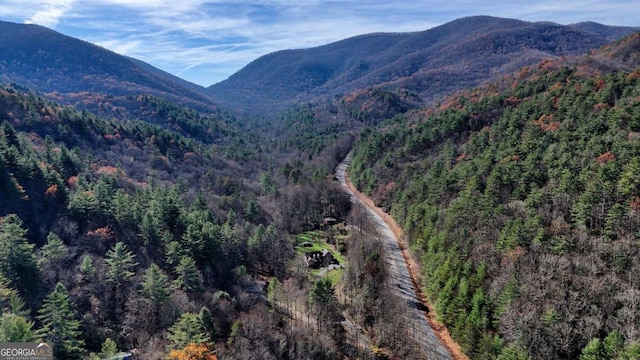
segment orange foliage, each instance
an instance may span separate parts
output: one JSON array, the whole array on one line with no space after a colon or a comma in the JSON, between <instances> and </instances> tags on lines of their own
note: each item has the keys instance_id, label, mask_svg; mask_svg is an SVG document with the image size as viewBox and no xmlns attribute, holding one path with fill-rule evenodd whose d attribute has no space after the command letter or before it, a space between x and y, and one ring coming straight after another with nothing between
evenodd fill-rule
<instances>
[{"instance_id":1,"label":"orange foliage","mask_svg":"<svg viewBox=\"0 0 640 360\"><path fill-rule=\"evenodd\" d=\"M627 75L626 80L629 81L634 80L640 78L640 70L635 70L637 71L632 72Z\"/></svg>"},{"instance_id":2,"label":"orange foliage","mask_svg":"<svg viewBox=\"0 0 640 360\"><path fill-rule=\"evenodd\" d=\"M562 84L559 82L557 82L553 84L550 89L551 91L560 89L562 88Z\"/></svg>"},{"instance_id":3,"label":"orange foliage","mask_svg":"<svg viewBox=\"0 0 640 360\"><path fill-rule=\"evenodd\" d=\"M595 105L594 106L594 111L597 113L601 111L609 108L609 105L601 102Z\"/></svg>"},{"instance_id":4,"label":"orange foliage","mask_svg":"<svg viewBox=\"0 0 640 360\"><path fill-rule=\"evenodd\" d=\"M48 187L45 192L45 195L55 195L57 193L58 189L57 183Z\"/></svg>"},{"instance_id":5,"label":"orange foliage","mask_svg":"<svg viewBox=\"0 0 640 360\"><path fill-rule=\"evenodd\" d=\"M198 344L192 343L187 345L184 349L178 350L172 350L167 357L171 360L217 360L216 356L208 345L204 344Z\"/></svg>"},{"instance_id":6,"label":"orange foliage","mask_svg":"<svg viewBox=\"0 0 640 360\"><path fill-rule=\"evenodd\" d=\"M96 173L102 175L114 175L118 173L118 168L111 166L102 166L97 169Z\"/></svg>"},{"instance_id":7,"label":"orange foliage","mask_svg":"<svg viewBox=\"0 0 640 360\"><path fill-rule=\"evenodd\" d=\"M87 235L91 236L95 236L103 238L109 238L113 236L114 235L112 230L107 226L99 228L87 232Z\"/></svg>"},{"instance_id":8,"label":"orange foliage","mask_svg":"<svg viewBox=\"0 0 640 360\"><path fill-rule=\"evenodd\" d=\"M636 197L630 204L630 206L634 215L640 214L640 197Z\"/></svg>"},{"instance_id":9,"label":"orange foliage","mask_svg":"<svg viewBox=\"0 0 640 360\"><path fill-rule=\"evenodd\" d=\"M609 162L615 160L616 157L615 156L611 151L608 151L599 156L597 160L599 164L601 164Z\"/></svg>"},{"instance_id":10,"label":"orange foliage","mask_svg":"<svg viewBox=\"0 0 640 360\"><path fill-rule=\"evenodd\" d=\"M457 157L456 157L455 161L458 162L465 160L468 158L468 154L466 153L462 153L462 154Z\"/></svg>"},{"instance_id":11,"label":"orange foliage","mask_svg":"<svg viewBox=\"0 0 640 360\"><path fill-rule=\"evenodd\" d=\"M552 58L545 58L547 59L543 59L539 64L538 69L541 70L552 70L555 63Z\"/></svg>"},{"instance_id":12,"label":"orange foliage","mask_svg":"<svg viewBox=\"0 0 640 360\"><path fill-rule=\"evenodd\" d=\"M550 131L554 131L558 129L560 124L559 122L553 121L554 119L554 115L552 114L550 115L542 115L539 119L534 122L536 125L540 126L541 129L546 132Z\"/></svg>"}]
</instances>

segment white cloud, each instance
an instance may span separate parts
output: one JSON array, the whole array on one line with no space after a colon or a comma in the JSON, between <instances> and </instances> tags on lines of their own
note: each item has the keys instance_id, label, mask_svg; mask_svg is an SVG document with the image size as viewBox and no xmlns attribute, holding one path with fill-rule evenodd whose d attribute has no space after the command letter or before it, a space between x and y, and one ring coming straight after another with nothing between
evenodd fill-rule
<instances>
[{"instance_id":1,"label":"white cloud","mask_svg":"<svg viewBox=\"0 0 640 360\"><path fill-rule=\"evenodd\" d=\"M619 0L608 2L597 0L538 1L518 0L507 2L495 0L422 0L417 1L395 0L262 0L88 0L84 1L64 0L0 0L0 13L19 22L31 22L55 28L63 33L96 43L119 53L138 58L164 70L193 79L204 86L221 80L259 56L278 50L322 45L348 37L371 32L400 32L424 30L460 17L480 14L516 18L532 21L548 20L563 23L591 20L609 24L636 25L640 12L636 0Z\"/></svg>"},{"instance_id":2,"label":"white cloud","mask_svg":"<svg viewBox=\"0 0 640 360\"><path fill-rule=\"evenodd\" d=\"M71 8L75 0L57 0L53 1L46 1L39 4L38 9L34 15L29 19L24 22L28 23L36 24L48 27L55 28L59 21Z\"/></svg>"}]
</instances>

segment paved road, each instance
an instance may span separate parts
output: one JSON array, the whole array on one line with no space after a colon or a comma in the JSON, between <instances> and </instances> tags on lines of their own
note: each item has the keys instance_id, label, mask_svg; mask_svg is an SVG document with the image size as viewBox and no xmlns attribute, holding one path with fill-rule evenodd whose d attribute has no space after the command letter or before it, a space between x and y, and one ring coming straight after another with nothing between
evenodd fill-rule
<instances>
[{"instance_id":1,"label":"paved road","mask_svg":"<svg viewBox=\"0 0 640 360\"><path fill-rule=\"evenodd\" d=\"M377 230L381 235L384 246L386 259L388 266L392 288L396 291L397 295L409 305L405 314L407 328L421 348L428 360L452 359L449 352L439 339L430 325L424 312L424 307L417 295L408 269L397 239L390 228L385 222L373 209L356 197L346 184L346 171L352 158L350 153L336 169L336 175L343 187L350 195L353 202L364 205Z\"/></svg>"}]
</instances>

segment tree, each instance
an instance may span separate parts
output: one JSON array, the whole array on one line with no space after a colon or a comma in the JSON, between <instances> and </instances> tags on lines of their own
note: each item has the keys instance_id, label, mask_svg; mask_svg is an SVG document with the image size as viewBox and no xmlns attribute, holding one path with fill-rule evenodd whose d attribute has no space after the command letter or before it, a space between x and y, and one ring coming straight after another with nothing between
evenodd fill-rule
<instances>
[{"instance_id":1,"label":"tree","mask_svg":"<svg viewBox=\"0 0 640 360\"><path fill-rule=\"evenodd\" d=\"M192 257L188 256L183 256L180 261L180 262L176 267L175 271L177 275L177 278L175 282L177 286L183 289L188 292L201 292L203 280L202 275L198 269L195 261Z\"/></svg>"},{"instance_id":2,"label":"tree","mask_svg":"<svg viewBox=\"0 0 640 360\"><path fill-rule=\"evenodd\" d=\"M58 261L60 259L64 256L66 251L66 247L60 237L54 233L49 233L47 237L47 243L41 248L40 252L42 257L46 260L52 262Z\"/></svg>"},{"instance_id":3,"label":"tree","mask_svg":"<svg viewBox=\"0 0 640 360\"><path fill-rule=\"evenodd\" d=\"M126 246L123 242L119 242L114 245L114 247L107 252L105 261L108 266L107 277L107 281L113 283L116 288L119 288L124 282L129 280L135 273L130 270L138 264L133 261L135 256L129 251L128 251Z\"/></svg>"},{"instance_id":4,"label":"tree","mask_svg":"<svg viewBox=\"0 0 640 360\"><path fill-rule=\"evenodd\" d=\"M157 264L152 263L144 273L140 293L145 297L148 302L157 306L160 306L166 302L169 298L171 289L169 280L167 276Z\"/></svg>"},{"instance_id":5,"label":"tree","mask_svg":"<svg viewBox=\"0 0 640 360\"><path fill-rule=\"evenodd\" d=\"M169 354L169 360L217 360L217 358L210 346L206 344L199 344L191 343L186 346L182 349L178 350L172 350Z\"/></svg>"},{"instance_id":6,"label":"tree","mask_svg":"<svg viewBox=\"0 0 640 360\"><path fill-rule=\"evenodd\" d=\"M38 271L37 263L33 251L34 245L27 242L26 238L27 230L23 228L23 221L15 214L9 214L0 221L0 273L7 277L14 285L18 289L22 291L35 287Z\"/></svg>"},{"instance_id":7,"label":"tree","mask_svg":"<svg viewBox=\"0 0 640 360\"><path fill-rule=\"evenodd\" d=\"M199 313L199 320L207 334L209 338L209 341L214 342L218 335L215 323L211 312L207 306L203 306Z\"/></svg>"},{"instance_id":8,"label":"tree","mask_svg":"<svg viewBox=\"0 0 640 360\"><path fill-rule=\"evenodd\" d=\"M29 310L25 310L25 303L16 290L10 287L10 280L0 273L0 314L4 312L10 312L16 315L22 316L26 316L29 314Z\"/></svg>"},{"instance_id":9,"label":"tree","mask_svg":"<svg viewBox=\"0 0 640 360\"><path fill-rule=\"evenodd\" d=\"M94 276L95 272L95 267L92 260L91 256L87 255L85 255L82 259L79 267L79 271L83 281L89 279Z\"/></svg>"},{"instance_id":10,"label":"tree","mask_svg":"<svg viewBox=\"0 0 640 360\"><path fill-rule=\"evenodd\" d=\"M55 287L54 291L45 299L42 308L38 310L39 315L36 317L42 322L42 328L38 331L38 335L43 337L45 341L50 342L53 346L55 359L81 359L84 353L84 341L81 339L80 322L77 318L77 313L73 308L66 288L60 281Z\"/></svg>"},{"instance_id":11,"label":"tree","mask_svg":"<svg viewBox=\"0 0 640 360\"><path fill-rule=\"evenodd\" d=\"M169 333L168 338L171 342L170 348L176 349L183 348L189 344L193 343L196 344L206 343L208 339L206 331L197 314L189 313L183 313L179 320L174 325L169 328Z\"/></svg>"},{"instance_id":12,"label":"tree","mask_svg":"<svg viewBox=\"0 0 640 360\"><path fill-rule=\"evenodd\" d=\"M63 267L62 261L67 253L67 248L61 239L54 233L49 233L47 237L47 242L40 250L41 257L39 261L43 278L46 282L56 283L58 279L58 275Z\"/></svg>"},{"instance_id":13,"label":"tree","mask_svg":"<svg viewBox=\"0 0 640 360\"><path fill-rule=\"evenodd\" d=\"M319 320L323 315L328 315L331 308L335 305L336 301L336 294L330 279L326 278L322 278L314 283L311 289L309 296L311 301L315 302L318 307L318 311L317 315Z\"/></svg>"},{"instance_id":14,"label":"tree","mask_svg":"<svg viewBox=\"0 0 640 360\"><path fill-rule=\"evenodd\" d=\"M101 357L105 358L109 358L114 355L118 354L118 347L116 342L110 338L106 338L101 347L101 354L100 352Z\"/></svg>"},{"instance_id":15,"label":"tree","mask_svg":"<svg viewBox=\"0 0 640 360\"><path fill-rule=\"evenodd\" d=\"M0 342L32 342L36 341L37 337L33 327L33 323L24 317L8 312L1 314L0 321Z\"/></svg>"}]
</instances>

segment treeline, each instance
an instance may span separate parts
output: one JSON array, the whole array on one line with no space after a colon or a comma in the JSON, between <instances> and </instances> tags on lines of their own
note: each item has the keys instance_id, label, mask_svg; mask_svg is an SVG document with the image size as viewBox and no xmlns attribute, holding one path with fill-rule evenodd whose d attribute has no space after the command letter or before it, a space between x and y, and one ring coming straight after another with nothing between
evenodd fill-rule
<instances>
[{"instance_id":1,"label":"treeline","mask_svg":"<svg viewBox=\"0 0 640 360\"><path fill-rule=\"evenodd\" d=\"M621 72L584 77L567 68L543 72L538 77L501 92L468 92L438 107L410 112L363 132L349 172L359 188L375 196L401 222L410 241L421 255L425 290L443 322L468 355L474 359L629 358L639 357L637 324L640 314L636 301L640 268L637 243L640 161L640 72Z\"/></svg>"}]
</instances>

